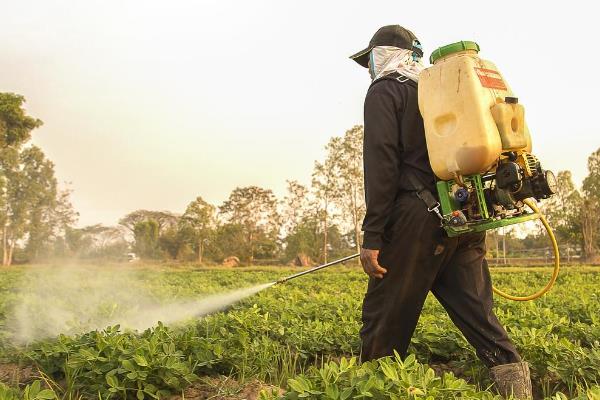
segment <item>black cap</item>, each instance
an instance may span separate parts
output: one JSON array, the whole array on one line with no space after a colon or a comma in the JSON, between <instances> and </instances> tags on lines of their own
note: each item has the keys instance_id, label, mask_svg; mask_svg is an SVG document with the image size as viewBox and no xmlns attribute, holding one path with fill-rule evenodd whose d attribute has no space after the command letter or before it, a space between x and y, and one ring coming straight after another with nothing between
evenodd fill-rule
<instances>
[{"instance_id":1,"label":"black cap","mask_svg":"<svg viewBox=\"0 0 600 400\"><path fill-rule=\"evenodd\" d=\"M423 54L421 48L414 46L420 42L410 30L406 29L399 25L389 25L380 28L374 35L369 43L368 47L349 57L365 68L368 67L369 54L372 49L377 46L392 46L400 48L414 50L421 58Z\"/></svg>"}]
</instances>

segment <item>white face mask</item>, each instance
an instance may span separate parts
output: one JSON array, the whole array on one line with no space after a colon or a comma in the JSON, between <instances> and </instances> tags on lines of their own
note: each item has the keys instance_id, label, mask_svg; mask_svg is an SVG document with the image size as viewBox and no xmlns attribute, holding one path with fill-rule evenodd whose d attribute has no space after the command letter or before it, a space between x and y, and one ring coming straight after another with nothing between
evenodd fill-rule
<instances>
[{"instance_id":1,"label":"white face mask","mask_svg":"<svg viewBox=\"0 0 600 400\"><path fill-rule=\"evenodd\" d=\"M418 83L418 76L424 68L421 58L415 55L412 50L398 48L391 46L377 46L372 49L369 55L368 69L372 80L380 78L391 73L396 72Z\"/></svg>"}]
</instances>

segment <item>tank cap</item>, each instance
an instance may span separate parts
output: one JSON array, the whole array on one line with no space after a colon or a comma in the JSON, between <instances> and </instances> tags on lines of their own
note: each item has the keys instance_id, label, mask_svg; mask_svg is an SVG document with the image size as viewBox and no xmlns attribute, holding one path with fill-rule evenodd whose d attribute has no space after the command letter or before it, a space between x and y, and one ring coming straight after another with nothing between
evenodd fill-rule
<instances>
[{"instance_id":1,"label":"tank cap","mask_svg":"<svg viewBox=\"0 0 600 400\"><path fill-rule=\"evenodd\" d=\"M469 50L474 50L479 53L480 47L476 42L470 41L460 41L444 46L440 47L432 52L429 59L430 63L432 64L439 59L450 54L462 51Z\"/></svg>"}]
</instances>

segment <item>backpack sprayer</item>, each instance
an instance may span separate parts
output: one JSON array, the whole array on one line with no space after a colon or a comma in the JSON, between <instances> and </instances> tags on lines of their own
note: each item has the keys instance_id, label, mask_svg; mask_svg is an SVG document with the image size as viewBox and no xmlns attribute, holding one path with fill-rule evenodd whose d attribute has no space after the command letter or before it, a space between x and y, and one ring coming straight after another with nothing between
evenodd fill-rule
<instances>
[{"instance_id":1,"label":"backpack sprayer","mask_svg":"<svg viewBox=\"0 0 600 400\"><path fill-rule=\"evenodd\" d=\"M542 168L540 161L531 152L531 138L524 117L525 111L494 64L477 56L480 49L475 42L462 41L438 48L431 54L430 61L433 65L422 72L419 79L418 93L419 107L423 118L430 162L437 179L437 199L415 178L409 176L417 194L425 203L429 211L436 214L449 237L475 232L481 232L539 219L548 233L554 253L554 269L548 284L536 293L526 296L513 296L493 287L495 293L510 300L523 301L536 299L550 290L557 278L560 266L558 244L551 228L534 201L548 198L556 192L557 183L553 173ZM312 272L356 258L358 253L281 279L276 283L281 283Z\"/></svg>"}]
</instances>

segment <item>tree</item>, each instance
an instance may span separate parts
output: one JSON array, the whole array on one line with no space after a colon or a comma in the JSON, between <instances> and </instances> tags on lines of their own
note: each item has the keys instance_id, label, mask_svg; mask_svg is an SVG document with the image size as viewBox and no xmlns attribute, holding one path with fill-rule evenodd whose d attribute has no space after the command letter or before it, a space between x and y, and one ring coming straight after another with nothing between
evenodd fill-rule
<instances>
[{"instance_id":1,"label":"tree","mask_svg":"<svg viewBox=\"0 0 600 400\"><path fill-rule=\"evenodd\" d=\"M282 215L284 223L282 227L284 238L285 249L284 256L285 261L293 260L298 257L302 260L307 261L318 258L318 254L319 242L316 241L318 234L318 222L315 217L316 215L312 211L308 188L294 180L288 180L287 194L281 202L282 208ZM317 254L313 253L317 250Z\"/></svg>"},{"instance_id":2,"label":"tree","mask_svg":"<svg viewBox=\"0 0 600 400\"><path fill-rule=\"evenodd\" d=\"M70 201L71 190L58 190L57 182L54 176L54 164L46 159L41 149L31 146L23 151L21 155L21 161L23 177L25 184L24 192L29 203L29 208L26 231L28 236L25 248L25 253L29 260L35 260L44 255L49 255L53 250L52 242L59 237L63 237L67 228L77 221L78 214L74 211Z\"/></svg>"},{"instance_id":3,"label":"tree","mask_svg":"<svg viewBox=\"0 0 600 400\"><path fill-rule=\"evenodd\" d=\"M75 228L68 228L65 233L65 252L70 256L78 256L88 251L92 248L93 244L93 240L91 236L86 235L85 228L81 229Z\"/></svg>"},{"instance_id":4,"label":"tree","mask_svg":"<svg viewBox=\"0 0 600 400\"><path fill-rule=\"evenodd\" d=\"M119 224L125 227L133 233L137 223L146 221L150 219L155 221L158 226L159 233L167 229L177 226L179 218L176 214L168 211L135 210L119 220Z\"/></svg>"},{"instance_id":5,"label":"tree","mask_svg":"<svg viewBox=\"0 0 600 400\"><path fill-rule=\"evenodd\" d=\"M70 191L58 191L54 172L54 167L52 162L46 159L41 149L35 146L30 146L21 150L5 149L4 155L11 155L3 160L10 160L2 165L6 183L2 202L4 213L2 218L3 226L3 264L10 266L17 241L26 240L25 253L30 260L37 259L44 251L49 252L51 242L59 236L64 234L65 228L75 222L77 215L73 210L69 200Z\"/></svg>"},{"instance_id":6,"label":"tree","mask_svg":"<svg viewBox=\"0 0 600 400\"><path fill-rule=\"evenodd\" d=\"M3 266L11 265L13 256L14 248L17 242L25 233L26 218L25 217L27 204L20 200L23 198L22 189L23 182L19 164L19 150L14 147L5 147L0 154L0 173L2 173L2 200L0 200L2 207L2 215L0 218L2 225L2 234Z\"/></svg>"},{"instance_id":7,"label":"tree","mask_svg":"<svg viewBox=\"0 0 600 400\"><path fill-rule=\"evenodd\" d=\"M173 259L185 258L186 254L189 254L191 251L186 229L169 228L160 235L158 241L160 248Z\"/></svg>"},{"instance_id":8,"label":"tree","mask_svg":"<svg viewBox=\"0 0 600 400\"><path fill-rule=\"evenodd\" d=\"M188 205L185 212L181 218L179 224L179 230L184 236L189 238L188 242L197 254L197 262L202 264L203 260L204 249L206 245L214 235L216 223L215 216L215 207L211 205L199 196Z\"/></svg>"},{"instance_id":9,"label":"tree","mask_svg":"<svg viewBox=\"0 0 600 400\"><path fill-rule=\"evenodd\" d=\"M22 197L22 201L29 204L27 206L28 210L26 232L28 232L28 238L26 246L26 252L31 259L37 259L44 246L53 235L54 227L54 215L53 211L56 205L57 199L57 184L54 174L54 168L53 163L46 159L40 148L32 146L21 153L22 179L23 186Z\"/></svg>"},{"instance_id":10,"label":"tree","mask_svg":"<svg viewBox=\"0 0 600 400\"><path fill-rule=\"evenodd\" d=\"M584 246L584 251L588 260L592 261L596 258L598 249L598 244L600 237L600 215L597 213L600 208L600 148L592 153L588 159L588 169L589 173L583 182L583 190L584 198L581 217L582 231Z\"/></svg>"},{"instance_id":11,"label":"tree","mask_svg":"<svg viewBox=\"0 0 600 400\"><path fill-rule=\"evenodd\" d=\"M329 238L328 235L330 225L333 218L332 211L333 204L339 194L336 179L337 178L335 169L337 162L336 158L339 138L332 138L326 148L328 151L328 155L326 159L323 163L315 162L312 178L312 187L316 200L317 215L321 225L321 231L323 234L321 249L322 249L321 257L323 262L326 263L328 259Z\"/></svg>"},{"instance_id":12,"label":"tree","mask_svg":"<svg viewBox=\"0 0 600 400\"><path fill-rule=\"evenodd\" d=\"M332 141L330 146L338 146L341 148L331 151L335 156L333 161L335 166L337 190L336 202L342 210L345 217L349 217L349 221L353 231L353 240L356 251L360 251L360 244L361 224L365 214L364 189L363 150L363 142L364 130L362 125L357 125L346 131L341 141Z\"/></svg>"},{"instance_id":13,"label":"tree","mask_svg":"<svg viewBox=\"0 0 600 400\"><path fill-rule=\"evenodd\" d=\"M0 223L2 232L3 265L11 265L15 244L25 233L27 205L23 200L23 175L20 169L21 158L20 154L22 146L30 139L32 130L42 125L41 121L26 115L23 106L25 100L23 96L10 93L0 93L0 210Z\"/></svg>"},{"instance_id":14,"label":"tree","mask_svg":"<svg viewBox=\"0 0 600 400\"><path fill-rule=\"evenodd\" d=\"M25 253L29 259L38 258L43 251L50 252L51 242L56 240L60 235L64 235L66 228L76 220L77 215L73 210L69 200L70 191L58 191L53 162L46 158L41 149L35 146L25 146L31 137L31 131L43 124L40 120L27 116L23 108L24 97L10 93L0 93L0 231L3 254L3 265L11 265L17 243L25 242Z\"/></svg>"},{"instance_id":15,"label":"tree","mask_svg":"<svg viewBox=\"0 0 600 400\"><path fill-rule=\"evenodd\" d=\"M307 187L294 180L287 180L287 193L282 202L282 206L283 228L286 234L295 230L295 229L310 211L310 206L309 191Z\"/></svg>"},{"instance_id":16,"label":"tree","mask_svg":"<svg viewBox=\"0 0 600 400\"><path fill-rule=\"evenodd\" d=\"M318 260L322 255L322 250L320 246L323 242L325 234L322 230L322 226L317 216L308 213L285 238L285 253L284 255L286 260L293 260L299 255L307 256L311 260ZM342 235L337 225L329 224L327 233L328 241L327 253L333 257L340 257L345 256L351 247L344 235Z\"/></svg>"},{"instance_id":17,"label":"tree","mask_svg":"<svg viewBox=\"0 0 600 400\"><path fill-rule=\"evenodd\" d=\"M136 223L133 230L135 241L134 248L139 255L144 258L156 258L157 256L159 233L159 225L157 221L149 218L148 220L142 221Z\"/></svg>"},{"instance_id":18,"label":"tree","mask_svg":"<svg viewBox=\"0 0 600 400\"><path fill-rule=\"evenodd\" d=\"M247 235L245 227L239 224L229 223L218 225L215 235L215 246L211 246L211 249L213 249L215 258L222 259L234 255L241 259L248 260L252 252L251 245L247 240Z\"/></svg>"},{"instance_id":19,"label":"tree","mask_svg":"<svg viewBox=\"0 0 600 400\"><path fill-rule=\"evenodd\" d=\"M104 226L99 224L78 228L67 228L65 234L65 245L70 257L75 257L92 258L121 259L127 251L129 246L125 239L125 228L121 226Z\"/></svg>"},{"instance_id":20,"label":"tree","mask_svg":"<svg viewBox=\"0 0 600 400\"><path fill-rule=\"evenodd\" d=\"M555 232L561 242L565 241L574 244L582 244L582 239L581 212L583 204L583 200L580 193L576 188L572 180L572 175L570 171L559 171L557 177L557 193L543 203L543 210Z\"/></svg>"},{"instance_id":21,"label":"tree","mask_svg":"<svg viewBox=\"0 0 600 400\"><path fill-rule=\"evenodd\" d=\"M273 255L280 226L280 217L277 211L277 201L271 190L253 186L234 189L227 200L219 207L220 217L228 224L234 225L238 229L242 228L244 241L247 248L247 253L239 256L252 262L257 254L264 256Z\"/></svg>"},{"instance_id":22,"label":"tree","mask_svg":"<svg viewBox=\"0 0 600 400\"><path fill-rule=\"evenodd\" d=\"M30 139L32 131L43 124L41 120L31 117L26 115L23 106L25 99L23 96L12 93L0 93L0 149L8 147L18 148Z\"/></svg>"}]
</instances>

